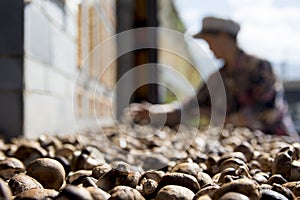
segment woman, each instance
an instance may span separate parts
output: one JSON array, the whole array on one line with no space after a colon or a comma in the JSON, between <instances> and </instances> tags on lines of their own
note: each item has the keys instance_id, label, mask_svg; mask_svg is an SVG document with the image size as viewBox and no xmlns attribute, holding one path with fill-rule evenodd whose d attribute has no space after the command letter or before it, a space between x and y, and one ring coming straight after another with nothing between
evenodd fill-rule
<instances>
[{"instance_id":1,"label":"woman","mask_svg":"<svg viewBox=\"0 0 300 200\"><path fill-rule=\"evenodd\" d=\"M226 96L226 114L225 123L229 123L235 126L242 126L247 127L253 130L258 129L268 134L277 135L289 135L298 138L298 134L296 132L283 97L283 88L281 83L277 80L270 63L266 60L247 54L239 48L237 41L237 37L240 27L235 21L212 17L207 17L203 19L201 32L195 35L194 38L200 38L205 40L216 57L224 60L224 66L210 76L208 82L212 83L216 82L216 75L220 73L225 88ZM180 109L167 105L156 105L150 107L140 104L135 104L131 108L131 113L135 121L140 122L144 119L149 119L149 113L153 120L162 113L167 113L166 125L173 126L180 123ZM205 114L210 117L211 100L207 84L205 84L198 90L197 99L197 106L191 100L184 103L183 108L191 113L198 105L202 115Z\"/></svg>"}]
</instances>

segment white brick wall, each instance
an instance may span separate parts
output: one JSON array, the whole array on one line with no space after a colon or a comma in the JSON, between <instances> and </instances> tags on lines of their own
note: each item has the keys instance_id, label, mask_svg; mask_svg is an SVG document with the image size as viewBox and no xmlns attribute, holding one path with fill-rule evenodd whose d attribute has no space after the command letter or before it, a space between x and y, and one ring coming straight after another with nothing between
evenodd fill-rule
<instances>
[{"instance_id":1,"label":"white brick wall","mask_svg":"<svg viewBox=\"0 0 300 200\"><path fill-rule=\"evenodd\" d=\"M28 58L30 57L25 57L24 62L24 71L25 83L25 88L26 90L37 91L43 91L43 92L47 90L46 77L47 67L40 62L40 63L33 59Z\"/></svg>"},{"instance_id":2,"label":"white brick wall","mask_svg":"<svg viewBox=\"0 0 300 200\"><path fill-rule=\"evenodd\" d=\"M60 4L61 4L61 2L57 3L55 1L51 0L43 0L42 9L43 10L45 15L47 15L50 21L58 27L63 28L65 25L65 12L62 8Z\"/></svg>"},{"instance_id":3,"label":"white brick wall","mask_svg":"<svg viewBox=\"0 0 300 200\"><path fill-rule=\"evenodd\" d=\"M25 82L24 103L24 132L27 137L35 137L42 133L48 132L54 134L60 133L73 132L74 126L73 121L72 100L72 95L74 78L77 72L76 61L76 40L64 30L64 13L54 4L49 1L44 1L39 4L34 1L25 8L25 48L24 71Z\"/></svg>"},{"instance_id":4,"label":"white brick wall","mask_svg":"<svg viewBox=\"0 0 300 200\"><path fill-rule=\"evenodd\" d=\"M98 83L97 79L90 78L88 71L82 76L82 80L77 82L76 78L79 72L77 65L77 27L76 12L66 7L64 11L56 4L48 0L33 0L30 4L25 7L25 48L24 71L25 84L24 99L24 132L27 137L36 137L40 134L45 132L54 134L71 133L77 128L97 128L97 120L91 113L91 99ZM77 96L73 94L75 84L78 84L83 89L82 96L82 116L74 116L73 106L78 106ZM83 35L87 38L83 43L83 53L84 59L88 54L89 49L88 42L89 36L87 19L83 19ZM101 120L102 125L107 124L112 122L108 116L104 116ZM105 88L101 84L97 89L97 95L105 93ZM87 59L83 65L89 66L89 59ZM78 124L73 123L76 118L78 118ZM94 69L99 70L98 66Z\"/></svg>"},{"instance_id":5,"label":"white brick wall","mask_svg":"<svg viewBox=\"0 0 300 200\"><path fill-rule=\"evenodd\" d=\"M37 93L25 92L24 97L24 120L24 131L26 136L31 138L36 137L43 133L58 134L71 133L73 129L73 125L72 104L67 102L71 102L71 98L69 97L60 98L60 97L47 94L43 93Z\"/></svg>"},{"instance_id":6,"label":"white brick wall","mask_svg":"<svg viewBox=\"0 0 300 200\"><path fill-rule=\"evenodd\" d=\"M46 76L47 82L47 86L48 92L54 95L65 96L65 81L66 77L65 77L55 69L49 67L47 71L47 78Z\"/></svg>"},{"instance_id":7,"label":"white brick wall","mask_svg":"<svg viewBox=\"0 0 300 200\"><path fill-rule=\"evenodd\" d=\"M75 75L77 71L76 62L76 54L77 52L76 41L60 29L59 29L53 25L51 27L51 58L51 64L58 69L69 75L73 76Z\"/></svg>"},{"instance_id":8,"label":"white brick wall","mask_svg":"<svg viewBox=\"0 0 300 200\"><path fill-rule=\"evenodd\" d=\"M25 8L25 13L24 17L25 23L24 22L25 30L25 47L24 45L25 51L25 55L29 55L41 61L46 63L50 63L51 58L50 57L51 44L50 35L50 23L47 18L43 14L39 7L35 5L33 3L28 5Z\"/></svg>"}]
</instances>

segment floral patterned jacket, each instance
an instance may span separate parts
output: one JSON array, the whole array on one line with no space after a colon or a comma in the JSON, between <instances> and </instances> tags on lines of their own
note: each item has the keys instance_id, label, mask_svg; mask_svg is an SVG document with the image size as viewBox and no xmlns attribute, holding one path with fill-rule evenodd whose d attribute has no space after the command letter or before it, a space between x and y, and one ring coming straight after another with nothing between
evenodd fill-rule
<instances>
[{"instance_id":1,"label":"floral patterned jacket","mask_svg":"<svg viewBox=\"0 0 300 200\"><path fill-rule=\"evenodd\" d=\"M268 61L249 55L240 50L234 67L229 69L226 64L211 76L208 81L213 82L216 74L220 74L224 84L226 97L226 118L229 117L235 113L241 114L245 120L245 126L253 130L258 129L268 134L277 135L297 135L293 122L289 114L287 105L284 99L283 87L279 80L276 78L271 65ZM200 107L205 106L211 106L211 100L207 84L204 84L199 90L197 96L198 103Z\"/></svg>"}]
</instances>

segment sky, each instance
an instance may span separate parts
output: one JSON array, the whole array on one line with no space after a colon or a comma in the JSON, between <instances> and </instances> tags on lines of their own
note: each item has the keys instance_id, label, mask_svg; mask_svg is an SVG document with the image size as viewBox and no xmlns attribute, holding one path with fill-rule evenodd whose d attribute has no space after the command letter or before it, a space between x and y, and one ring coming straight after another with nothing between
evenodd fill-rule
<instances>
[{"instance_id":1,"label":"sky","mask_svg":"<svg viewBox=\"0 0 300 200\"><path fill-rule=\"evenodd\" d=\"M230 18L238 22L241 26L241 30L238 37L238 41L241 48L247 52L267 59L272 62L276 72L284 79L300 79L300 0L208 0L174 0L175 5L183 22L184 22L187 29L187 34L194 34L200 30L203 16L214 16L226 18ZM207 45L202 42L198 43L207 49Z\"/></svg>"}]
</instances>

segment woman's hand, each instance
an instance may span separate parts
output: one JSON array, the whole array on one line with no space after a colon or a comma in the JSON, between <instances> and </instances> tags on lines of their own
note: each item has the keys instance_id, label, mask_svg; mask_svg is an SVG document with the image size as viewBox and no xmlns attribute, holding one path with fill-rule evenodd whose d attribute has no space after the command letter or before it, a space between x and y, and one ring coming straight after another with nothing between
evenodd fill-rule
<instances>
[{"instance_id":1,"label":"woman's hand","mask_svg":"<svg viewBox=\"0 0 300 200\"><path fill-rule=\"evenodd\" d=\"M144 103L140 104L138 103L134 103L129 105L129 113L132 120L136 123L142 125L146 125L150 124L154 126L159 126L165 125L170 126L174 126L180 123L180 111L176 110L172 104L159 104L153 105L149 103Z\"/></svg>"},{"instance_id":2,"label":"woman's hand","mask_svg":"<svg viewBox=\"0 0 300 200\"><path fill-rule=\"evenodd\" d=\"M149 109L151 105L152 104L146 103L133 103L129 105L129 110L130 116L135 123L143 125L151 123L150 122Z\"/></svg>"},{"instance_id":3,"label":"woman's hand","mask_svg":"<svg viewBox=\"0 0 300 200\"><path fill-rule=\"evenodd\" d=\"M236 113L232 113L227 116L226 117L225 123L231 124L236 127L240 127L257 128L254 126L256 126L255 122L256 122L254 119L247 117L246 113L240 112L234 112Z\"/></svg>"}]
</instances>

